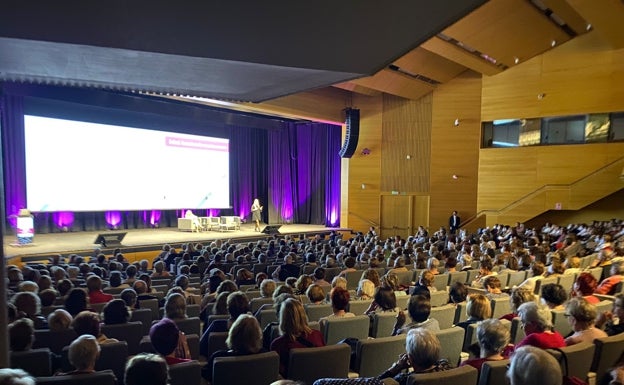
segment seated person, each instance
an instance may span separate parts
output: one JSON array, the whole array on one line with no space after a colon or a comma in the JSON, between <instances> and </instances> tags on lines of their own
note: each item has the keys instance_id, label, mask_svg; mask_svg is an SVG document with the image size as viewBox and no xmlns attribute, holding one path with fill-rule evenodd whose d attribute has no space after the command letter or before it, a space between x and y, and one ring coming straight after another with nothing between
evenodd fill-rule
<instances>
[{"instance_id":1,"label":"seated person","mask_svg":"<svg viewBox=\"0 0 624 385\"><path fill-rule=\"evenodd\" d=\"M313 284L308 287L308 288L306 292L306 296L307 296L310 302L310 304L324 304L325 302L326 295L324 289L323 291L323 287L317 284Z\"/></svg>"},{"instance_id":2,"label":"seated person","mask_svg":"<svg viewBox=\"0 0 624 385\"><path fill-rule=\"evenodd\" d=\"M283 258L283 264L273 271L272 278L280 281L285 282L287 278L292 277L299 277L300 267L294 264L295 259L296 255L292 255L295 253L290 253Z\"/></svg>"},{"instance_id":3,"label":"seated person","mask_svg":"<svg viewBox=\"0 0 624 385\"><path fill-rule=\"evenodd\" d=\"M113 296L102 291L102 282L101 278L96 275L92 275L87 278L86 284L88 290L89 304L106 303L112 300Z\"/></svg>"},{"instance_id":4,"label":"seated person","mask_svg":"<svg viewBox=\"0 0 624 385\"><path fill-rule=\"evenodd\" d=\"M63 331L69 329L73 320L72 316L66 310L62 309L57 309L48 315L48 322L49 328L51 332Z\"/></svg>"},{"instance_id":5,"label":"seated person","mask_svg":"<svg viewBox=\"0 0 624 385\"><path fill-rule=\"evenodd\" d=\"M17 311L22 313L26 317L32 320L35 329L47 329L48 327L47 320L41 314L41 302L39 296L32 292L27 291L25 292L17 292L11 299L11 303L15 306Z\"/></svg>"},{"instance_id":6,"label":"seated person","mask_svg":"<svg viewBox=\"0 0 624 385\"><path fill-rule=\"evenodd\" d=\"M123 300L119 299L114 299L105 305L102 312L103 320L106 325L120 324L124 324L129 322L130 318L130 313L126 304Z\"/></svg>"},{"instance_id":7,"label":"seated person","mask_svg":"<svg viewBox=\"0 0 624 385\"><path fill-rule=\"evenodd\" d=\"M503 316L499 319L505 319L509 321L518 316L518 307L524 303L534 301L535 297L534 296L533 291L525 288L514 288L511 292L510 300L511 310L512 312Z\"/></svg>"},{"instance_id":8,"label":"seated person","mask_svg":"<svg viewBox=\"0 0 624 385\"><path fill-rule=\"evenodd\" d=\"M394 363L391 367L379 376L378 379L392 378L400 385L407 385L409 374L404 371L411 367L414 373L427 373L447 370L451 368L447 360L440 358L441 346L440 342L434 333L430 330L419 328L409 330L406 339L406 353L401 355L398 361Z\"/></svg>"},{"instance_id":9,"label":"seated person","mask_svg":"<svg viewBox=\"0 0 624 385\"><path fill-rule=\"evenodd\" d=\"M480 349L480 353L478 358L472 358L462 362L460 366L469 365L475 367L479 372L484 362L502 360L506 358L504 351L508 345L510 340L510 332L508 328L504 326L500 320L496 319L487 319L478 323L477 330L477 338Z\"/></svg>"},{"instance_id":10,"label":"seated person","mask_svg":"<svg viewBox=\"0 0 624 385\"><path fill-rule=\"evenodd\" d=\"M603 312L596 317L595 327L603 329L610 336L624 332L624 293L620 293L615 296L612 311L607 311Z\"/></svg>"},{"instance_id":11,"label":"seated person","mask_svg":"<svg viewBox=\"0 0 624 385\"><path fill-rule=\"evenodd\" d=\"M598 285L597 279L589 272L581 272L574 283L571 296L574 297L581 297L588 301L588 302L592 304L596 304L600 302L600 299L594 295L594 293Z\"/></svg>"},{"instance_id":12,"label":"seated person","mask_svg":"<svg viewBox=\"0 0 624 385\"><path fill-rule=\"evenodd\" d=\"M371 280L367 279L363 279L359 281L358 286L356 290L356 300L371 300L375 294L375 284Z\"/></svg>"},{"instance_id":13,"label":"seated person","mask_svg":"<svg viewBox=\"0 0 624 385\"><path fill-rule=\"evenodd\" d=\"M458 304L466 301L468 294L468 290L465 284L461 282L454 282L449 288L449 303L457 306Z\"/></svg>"},{"instance_id":14,"label":"seated person","mask_svg":"<svg viewBox=\"0 0 624 385\"><path fill-rule=\"evenodd\" d=\"M491 300L495 298L507 298L510 296L507 294L502 292L501 287L501 281L497 276L493 275L489 275L482 280L483 287L487 292L486 297Z\"/></svg>"},{"instance_id":15,"label":"seated person","mask_svg":"<svg viewBox=\"0 0 624 385\"><path fill-rule=\"evenodd\" d=\"M129 359L126 365L124 385L169 385L169 380L168 365L163 358L155 354L141 353Z\"/></svg>"},{"instance_id":16,"label":"seated person","mask_svg":"<svg viewBox=\"0 0 624 385\"><path fill-rule=\"evenodd\" d=\"M455 326L461 327L467 329L468 325L478 322L491 317L491 305L489 300L485 295L479 294L473 294L468 296L468 300L466 306L466 312L468 319L457 324Z\"/></svg>"},{"instance_id":17,"label":"seated person","mask_svg":"<svg viewBox=\"0 0 624 385\"><path fill-rule=\"evenodd\" d=\"M9 324L8 330L9 340L9 350L12 352L22 352L30 350L34 341L34 322L28 318L22 318L14 321L13 323Z\"/></svg>"},{"instance_id":18,"label":"seated person","mask_svg":"<svg viewBox=\"0 0 624 385\"><path fill-rule=\"evenodd\" d=\"M408 305L408 312L412 321L412 322L404 326L406 321L406 317L403 311L398 313L396 322L392 334L397 335L406 333L412 329L427 329L435 332L440 330L438 321L432 318L429 318L431 311L431 303L427 297L420 295L415 295L410 298Z\"/></svg>"},{"instance_id":19,"label":"seated person","mask_svg":"<svg viewBox=\"0 0 624 385\"><path fill-rule=\"evenodd\" d=\"M285 378L288 372L289 353L291 349L296 348L318 347L325 346L324 338L322 333L309 327L306 313L303 306L300 301L291 298L286 300L282 303L279 318L279 328L282 335L271 342L270 350L277 352L280 357L279 373Z\"/></svg>"},{"instance_id":20,"label":"seated person","mask_svg":"<svg viewBox=\"0 0 624 385\"><path fill-rule=\"evenodd\" d=\"M355 314L347 311L349 305L350 295L348 290L338 287L336 287L331 291L330 296L331 305L332 305L333 314L320 318L319 321L322 330L324 329L329 319L340 318L344 318L355 317Z\"/></svg>"},{"instance_id":21,"label":"seated person","mask_svg":"<svg viewBox=\"0 0 624 385\"><path fill-rule=\"evenodd\" d=\"M198 216L194 214L191 210L187 210L185 213L185 218L187 219L191 219L192 221L193 229L194 229L198 231L203 228L202 227Z\"/></svg>"},{"instance_id":22,"label":"seated person","mask_svg":"<svg viewBox=\"0 0 624 385\"><path fill-rule=\"evenodd\" d=\"M510 365L507 373L507 377L510 381L510 385L532 385L536 384L545 385L561 385L563 376L560 366L555 357L541 349L531 346L523 346L515 351L511 359Z\"/></svg>"},{"instance_id":23,"label":"seated person","mask_svg":"<svg viewBox=\"0 0 624 385\"><path fill-rule=\"evenodd\" d=\"M565 310L563 305L568 299L568 294L563 286L553 283L542 286L541 291L541 302L545 305L552 310Z\"/></svg>"},{"instance_id":24,"label":"seated person","mask_svg":"<svg viewBox=\"0 0 624 385\"><path fill-rule=\"evenodd\" d=\"M546 307L539 305L532 301L519 305L518 313L526 335L516 346L517 347L528 345L534 346L542 349L559 348L565 346L565 342L563 338L557 331L553 330L551 310Z\"/></svg>"},{"instance_id":25,"label":"seated person","mask_svg":"<svg viewBox=\"0 0 624 385\"><path fill-rule=\"evenodd\" d=\"M624 276L624 264L621 262L613 262L610 268L610 273L611 275L603 280L594 291L594 294L613 295L615 294L618 284L621 283Z\"/></svg>"},{"instance_id":26,"label":"seated person","mask_svg":"<svg viewBox=\"0 0 624 385\"><path fill-rule=\"evenodd\" d=\"M385 287L379 287L375 292L374 296L374 300L369 307L365 312L365 314L370 315L377 313L397 313L401 311L401 309L397 307L396 295L392 289Z\"/></svg>"},{"instance_id":27,"label":"seated person","mask_svg":"<svg viewBox=\"0 0 624 385\"><path fill-rule=\"evenodd\" d=\"M69 361L75 368L76 370L65 373L61 373L58 375L65 375L84 374L95 373L95 365L100 353L100 346L96 338L92 335L85 334L80 336L70 344L68 354Z\"/></svg>"},{"instance_id":28,"label":"seated person","mask_svg":"<svg viewBox=\"0 0 624 385\"><path fill-rule=\"evenodd\" d=\"M206 365L202 369L202 377L212 383L212 371L215 358L220 357L226 357L248 355L259 353L263 351L262 344L262 332L259 324L254 316L247 314L241 314L232 325L228 333L228 337L226 341L228 350L220 350L212 354Z\"/></svg>"},{"instance_id":29,"label":"seated person","mask_svg":"<svg viewBox=\"0 0 624 385\"><path fill-rule=\"evenodd\" d=\"M569 315L567 318L574 332L573 334L565 339L565 342L567 346L583 342L588 342L593 343L594 339L605 337L607 336L606 332L598 328L594 327L594 323L597 316L597 312L595 306L588 301L581 297L574 297L566 304L566 311Z\"/></svg>"},{"instance_id":30,"label":"seated person","mask_svg":"<svg viewBox=\"0 0 624 385\"><path fill-rule=\"evenodd\" d=\"M173 365L184 362L190 361L190 359L176 357L176 350L178 347L180 336L180 332L175 322L167 318L164 318L150 328L150 339L153 346L157 353L163 356L168 365Z\"/></svg>"},{"instance_id":31,"label":"seated person","mask_svg":"<svg viewBox=\"0 0 624 385\"><path fill-rule=\"evenodd\" d=\"M208 342L209 334L213 332L227 332L236 319L242 314L247 314L250 310L249 300L245 294L239 291L235 291L227 296L227 308L230 316L229 319L214 319L212 322L202 335L200 341L200 354L206 356L208 351Z\"/></svg>"},{"instance_id":32,"label":"seated person","mask_svg":"<svg viewBox=\"0 0 624 385\"><path fill-rule=\"evenodd\" d=\"M94 336L99 344L113 343L118 341L117 339L111 338L106 337L101 331L100 324L100 319L97 313L89 311L82 311L73 319L72 324L74 329L78 335L89 335Z\"/></svg>"}]
</instances>

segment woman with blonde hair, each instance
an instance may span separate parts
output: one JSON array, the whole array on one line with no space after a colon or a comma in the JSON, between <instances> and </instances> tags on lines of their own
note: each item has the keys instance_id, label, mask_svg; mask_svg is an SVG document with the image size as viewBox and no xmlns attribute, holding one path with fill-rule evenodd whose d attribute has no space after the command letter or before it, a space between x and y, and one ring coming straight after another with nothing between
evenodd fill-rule
<instances>
[{"instance_id":1,"label":"woman with blonde hair","mask_svg":"<svg viewBox=\"0 0 624 385\"><path fill-rule=\"evenodd\" d=\"M456 326L463 327L461 328L467 329L468 325L473 324L488 318L491 318L491 305L489 299L485 295L481 294L473 294L468 296L466 311L468 318L466 321L459 322Z\"/></svg>"},{"instance_id":2,"label":"woman with blonde hair","mask_svg":"<svg viewBox=\"0 0 624 385\"><path fill-rule=\"evenodd\" d=\"M596 307L583 297L576 297L569 300L566 306L566 315L574 333L564 340L567 346L583 342L588 342L593 343L593 340L598 338L607 337L607 333L598 328L594 327L595 320L597 316Z\"/></svg>"},{"instance_id":3,"label":"woman with blonde hair","mask_svg":"<svg viewBox=\"0 0 624 385\"><path fill-rule=\"evenodd\" d=\"M220 350L213 353L208 362L202 369L202 377L212 383L212 371L214 359L218 357L227 357L249 355L263 352L262 345L262 332L259 324L256 318L249 314L241 314L232 325L228 333L226 344L229 350Z\"/></svg>"},{"instance_id":4,"label":"woman with blonde hair","mask_svg":"<svg viewBox=\"0 0 624 385\"><path fill-rule=\"evenodd\" d=\"M307 317L303 306L300 301L290 298L285 301L281 306L279 317L279 327L281 336L271 342L270 350L277 352L280 357L280 375L286 377L288 370L289 353L292 348L320 347L325 345L322 333L309 327Z\"/></svg>"}]
</instances>

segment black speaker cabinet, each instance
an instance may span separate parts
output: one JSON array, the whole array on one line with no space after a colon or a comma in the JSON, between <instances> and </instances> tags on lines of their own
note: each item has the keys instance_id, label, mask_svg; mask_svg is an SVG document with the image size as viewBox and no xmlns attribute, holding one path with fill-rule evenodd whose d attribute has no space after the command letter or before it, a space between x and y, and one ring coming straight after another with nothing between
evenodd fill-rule
<instances>
[{"instance_id":1,"label":"black speaker cabinet","mask_svg":"<svg viewBox=\"0 0 624 385\"><path fill-rule=\"evenodd\" d=\"M359 135L359 129L360 113L359 109L346 108L345 113L346 135L345 140L339 152L340 157L345 158L349 158L353 156L357 147Z\"/></svg>"},{"instance_id":2,"label":"black speaker cabinet","mask_svg":"<svg viewBox=\"0 0 624 385\"><path fill-rule=\"evenodd\" d=\"M267 225L262 231L262 233L267 234L275 234L279 233L279 228L283 225Z\"/></svg>"}]
</instances>

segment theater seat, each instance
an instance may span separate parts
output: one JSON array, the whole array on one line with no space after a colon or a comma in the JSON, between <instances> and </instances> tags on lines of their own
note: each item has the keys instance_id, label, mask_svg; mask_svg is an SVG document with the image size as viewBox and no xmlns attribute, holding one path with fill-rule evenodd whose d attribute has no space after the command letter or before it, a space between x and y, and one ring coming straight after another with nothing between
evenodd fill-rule
<instances>
[{"instance_id":1,"label":"theater seat","mask_svg":"<svg viewBox=\"0 0 624 385\"><path fill-rule=\"evenodd\" d=\"M290 350L287 378L292 380L301 381L306 384L311 384L316 380L322 378L348 378L351 350L348 344L338 344L321 347L303 348L295 348Z\"/></svg>"},{"instance_id":2,"label":"theater seat","mask_svg":"<svg viewBox=\"0 0 624 385\"><path fill-rule=\"evenodd\" d=\"M460 367L444 371L437 372L413 374L408 377L407 381L407 385L476 385L477 383L479 373L477 369L469 365L465 365Z\"/></svg>"},{"instance_id":3,"label":"theater seat","mask_svg":"<svg viewBox=\"0 0 624 385\"><path fill-rule=\"evenodd\" d=\"M114 385L117 383L117 379L112 370L104 370L89 374L82 374L61 376L41 377L36 377L36 383L39 385L82 385L86 384L91 385Z\"/></svg>"},{"instance_id":4,"label":"theater seat","mask_svg":"<svg viewBox=\"0 0 624 385\"><path fill-rule=\"evenodd\" d=\"M216 357L213 364L213 378L212 385L251 384L269 384L275 381L279 378L279 356L276 352L272 352L231 357Z\"/></svg>"}]
</instances>

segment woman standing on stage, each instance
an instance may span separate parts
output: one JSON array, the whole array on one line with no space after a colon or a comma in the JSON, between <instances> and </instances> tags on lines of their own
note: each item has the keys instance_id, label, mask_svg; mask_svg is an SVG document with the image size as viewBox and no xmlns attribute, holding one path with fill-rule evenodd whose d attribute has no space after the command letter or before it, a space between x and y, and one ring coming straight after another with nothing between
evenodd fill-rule
<instances>
[{"instance_id":1,"label":"woman standing on stage","mask_svg":"<svg viewBox=\"0 0 624 385\"><path fill-rule=\"evenodd\" d=\"M259 204L259 199L255 198L251 208L252 214L252 219L255 223L255 231L260 231L260 227L259 225L261 218L261 212L263 207Z\"/></svg>"}]
</instances>

